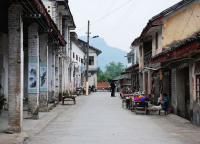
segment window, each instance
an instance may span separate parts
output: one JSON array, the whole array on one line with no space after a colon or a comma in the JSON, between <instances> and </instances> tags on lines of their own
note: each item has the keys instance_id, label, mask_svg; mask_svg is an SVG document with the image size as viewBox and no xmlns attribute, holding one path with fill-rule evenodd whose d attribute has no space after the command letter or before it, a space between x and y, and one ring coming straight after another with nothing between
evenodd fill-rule
<instances>
[{"instance_id":1,"label":"window","mask_svg":"<svg viewBox=\"0 0 200 144\"><path fill-rule=\"evenodd\" d=\"M75 53L73 51L73 58L75 58Z\"/></svg>"},{"instance_id":2,"label":"window","mask_svg":"<svg viewBox=\"0 0 200 144\"><path fill-rule=\"evenodd\" d=\"M128 63L129 63L133 62L131 61L131 57L128 57Z\"/></svg>"},{"instance_id":3,"label":"window","mask_svg":"<svg viewBox=\"0 0 200 144\"><path fill-rule=\"evenodd\" d=\"M196 78L196 95L197 101L200 101L200 75L197 75Z\"/></svg>"},{"instance_id":4,"label":"window","mask_svg":"<svg viewBox=\"0 0 200 144\"><path fill-rule=\"evenodd\" d=\"M83 63L83 59L81 59L81 63Z\"/></svg>"},{"instance_id":5,"label":"window","mask_svg":"<svg viewBox=\"0 0 200 144\"><path fill-rule=\"evenodd\" d=\"M78 62L78 55L76 55L76 59Z\"/></svg>"},{"instance_id":6,"label":"window","mask_svg":"<svg viewBox=\"0 0 200 144\"><path fill-rule=\"evenodd\" d=\"M94 65L94 56L89 56L89 65Z\"/></svg>"},{"instance_id":7,"label":"window","mask_svg":"<svg viewBox=\"0 0 200 144\"><path fill-rule=\"evenodd\" d=\"M159 36L157 31L155 37L156 49L158 49L158 38Z\"/></svg>"}]
</instances>

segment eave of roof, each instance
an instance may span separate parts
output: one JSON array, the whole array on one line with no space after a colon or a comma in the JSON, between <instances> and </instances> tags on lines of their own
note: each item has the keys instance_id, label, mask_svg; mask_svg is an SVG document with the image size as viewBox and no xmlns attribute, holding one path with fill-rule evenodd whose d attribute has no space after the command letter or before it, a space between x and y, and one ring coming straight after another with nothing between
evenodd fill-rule
<instances>
[{"instance_id":1,"label":"eave of roof","mask_svg":"<svg viewBox=\"0 0 200 144\"><path fill-rule=\"evenodd\" d=\"M89 46L89 48L95 50L97 54L98 55L102 53L102 51L92 46ZM81 43L85 43L84 44L87 48L87 42L84 41L80 39L77 40Z\"/></svg>"},{"instance_id":2,"label":"eave of roof","mask_svg":"<svg viewBox=\"0 0 200 144\"><path fill-rule=\"evenodd\" d=\"M66 42L63 37L60 33L60 32L57 27L53 20L52 20L45 7L42 1L40 0L33 0L33 2L35 5L37 9L42 16L43 18L44 16L45 21L46 21L49 28L52 29L52 32L48 32L54 34L55 34L58 39L59 43L61 46L65 46L66 44Z\"/></svg>"},{"instance_id":3,"label":"eave of roof","mask_svg":"<svg viewBox=\"0 0 200 144\"><path fill-rule=\"evenodd\" d=\"M139 45L140 39L138 36L131 44L132 47L135 46Z\"/></svg>"},{"instance_id":4,"label":"eave of roof","mask_svg":"<svg viewBox=\"0 0 200 144\"><path fill-rule=\"evenodd\" d=\"M76 27L73 16L69 7L68 0L57 0L57 3L60 4L64 5L69 12L70 17L70 21L72 25L73 26L70 26L71 29L75 29Z\"/></svg>"},{"instance_id":5,"label":"eave of roof","mask_svg":"<svg viewBox=\"0 0 200 144\"><path fill-rule=\"evenodd\" d=\"M125 79L131 79L125 74L123 74L118 76L112 79L115 81Z\"/></svg>"},{"instance_id":6,"label":"eave of roof","mask_svg":"<svg viewBox=\"0 0 200 144\"><path fill-rule=\"evenodd\" d=\"M122 73L130 73L136 70L139 70L139 64L135 64L125 69L125 72Z\"/></svg>"},{"instance_id":7,"label":"eave of roof","mask_svg":"<svg viewBox=\"0 0 200 144\"><path fill-rule=\"evenodd\" d=\"M166 9L160 13L151 18L143 30L140 36L140 42L142 39L149 30L150 29L153 27L157 26L162 25L162 19L168 15L174 12L175 11L176 11L189 4L195 1L196 0L183 0L174 5Z\"/></svg>"},{"instance_id":8,"label":"eave of roof","mask_svg":"<svg viewBox=\"0 0 200 144\"><path fill-rule=\"evenodd\" d=\"M187 56L187 54L191 54L194 50L199 49L200 49L200 32L198 32L194 34L190 37L180 41L176 41L169 45L165 48L163 49L164 51L156 55L152 58L151 63L165 62L163 61L168 60L174 58L174 59L182 56L186 54Z\"/></svg>"}]
</instances>

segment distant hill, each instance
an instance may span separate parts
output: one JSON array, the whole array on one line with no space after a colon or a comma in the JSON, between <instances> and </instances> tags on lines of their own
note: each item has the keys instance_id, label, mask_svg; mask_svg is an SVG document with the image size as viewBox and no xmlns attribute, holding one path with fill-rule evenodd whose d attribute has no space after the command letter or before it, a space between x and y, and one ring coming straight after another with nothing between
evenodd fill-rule
<instances>
[{"instance_id":1,"label":"distant hill","mask_svg":"<svg viewBox=\"0 0 200 144\"><path fill-rule=\"evenodd\" d=\"M112 47L108 45L104 39L99 37L99 38L90 39L90 45L94 46L94 47L99 49L103 52L98 56L98 65L101 69L102 70L104 71L106 66L107 65L111 62L116 62L116 63L120 62L124 64L125 67L127 64L127 60L125 56L128 54L124 51L118 48ZM87 38L85 37L80 37L80 39L83 39L81 40L87 41Z\"/></svg>"}]
</instances>

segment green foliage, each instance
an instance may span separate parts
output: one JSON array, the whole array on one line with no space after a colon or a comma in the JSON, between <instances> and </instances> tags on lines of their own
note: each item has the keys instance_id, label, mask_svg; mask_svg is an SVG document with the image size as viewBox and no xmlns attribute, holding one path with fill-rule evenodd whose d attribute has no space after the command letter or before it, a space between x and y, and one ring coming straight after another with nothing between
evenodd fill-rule
<instances>
[{"instance_id":1,"label":"green foliage","mask_svg":"<svg viewBox=\"0 0 200 144\"><path fill-rule=\"evenodd\" d=\"M106 69L104 73L99 67L98 72L98 81L107 81L112 79L120 75L121 73L124 69L125 68L123 64L119 62L118 63L113 62L109 63L106 67Z\"/></svg>"}]
</instances>

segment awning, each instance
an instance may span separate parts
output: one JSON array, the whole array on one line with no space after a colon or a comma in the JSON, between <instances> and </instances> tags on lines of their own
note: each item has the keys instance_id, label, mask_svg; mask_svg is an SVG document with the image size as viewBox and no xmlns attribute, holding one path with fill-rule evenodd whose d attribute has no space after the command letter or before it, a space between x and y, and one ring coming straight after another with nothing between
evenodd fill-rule
<instances>
[{"instance_id":1,"label":"awning","mask_svg":"<svg viewBox=\"0 0 200 144\"><path fill-rule=\"evenodd\" d=\"M40 0L33 0L33 2L35 5L37 9L42 16L42 18L43 16L48 26L48 27L53 31L49 32L55 35L56 35L57 39L58 39L59 43L61 46L65 46L66 44L66 42L58 29L56 25L49 14L48 13L42 1Z\"/></svg>"},{"instance_id":2,"label":"awning","mask_svg":"<svg viewBox=\"0 0 200 144\"><path fill-rule=\"evenodd\" d=\"M157 63L164 62L177 59L180 58L193 54L200 52L200 31L189 38L186 39L181 41L175 42L168 46L168 48L164 48L165 50L159 54L155 56L151 59L151 63Z\"/></svg>"},{"instance_id":3,"label":"awning","mask_svg":"<svg viewBox=\"0 0 200 144\"><path fill-rule=\"evenodd\" d=\"M118 76L113 79L115 81L125 79L132 79L128 77L130 76L123 74L125 75L122 75Z\"/></svg>"}]
</instances>

